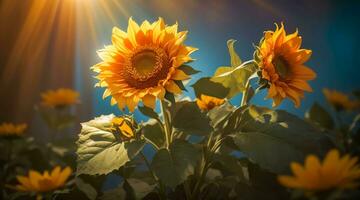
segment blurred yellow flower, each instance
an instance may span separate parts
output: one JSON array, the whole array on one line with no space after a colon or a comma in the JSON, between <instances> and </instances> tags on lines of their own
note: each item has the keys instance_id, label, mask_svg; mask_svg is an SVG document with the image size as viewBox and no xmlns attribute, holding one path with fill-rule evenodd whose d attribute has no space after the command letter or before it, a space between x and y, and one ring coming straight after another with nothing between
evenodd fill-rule
<instances>
[{"instance_id":1,"label":"blurred yellow flower","mask_svg":"<svg viewBox=\"0 0 360 200\"><path fill-rule=\"evenodd\" d=\"M118 104L119 109L124 109L126 105L130 111L134 110L140 100L148 107L154 108L156 99L163 99L166 91L176 94L180 94L182 90L180 85L182 80L191 78L184 71L180 70L180 66L187 62L192 61L190 54L197 49L183 44L188 31L178 32L178 23L168 27L162 18L151 24L145 20L140 26L130 18L128 24L127 33L115 27L112 33L112 45L107 46L102 50L97 53L103 61L92 67L95 72L99 73L97 77L99 83L95 85L107 88L104 93L103 98L111 96L111 105Z\"/></svg>"},{"instance_id":2,"label":"blurred yellow flower","mask_svg":"<svg viewBox=\"0 0 360 200\"><path fill-rule=\"evenodd\" d=\"M289 188L300 189L311 192L322 191L335 188L352 188L358 184L354 181L360 177L360 167L357 163L358 159L357 157L351 157L347 155L340 157L338 150L334 149L334 150L329 151L324 160L322 164L316 156L312 155L307 156L304 167L297 163L291 163L291 169L295 176L285 176L283 175L278 177L279 182L284 186Z\"/></svg>"},{"instance_id":3,"label":"blurred yellow flower","mask_svg":"<svg viewBox=\"0 0 360 200\"><path fill-rule=\"evenodd\" d=\"M119 132L121 135L123 139L130 139L135 137L134 130L135 123L133 119L129 117L125 116L121 116L123 117L114 117L111 122L112 122L113 130Z\"/></svg>"},{"instance_id":4,"label":"blurred yellow flower","mask_svg":"<svg viewBox=\"0 0 360 200\"><path fill-rule=\"evenodd\" d=\"M27 126L28 125L24 123L20 124L5 123L1 123L3 124L0 124L0 136L18 136L23 135L25 130L26 130Z\"/></svg>"},{"instance_id":5,"label":"blurred yellow flower","mask_svg":"<svg viewBox=\"0 0 360 200\"><path fill-rule=\"evenodd\" d=\"M64 186L72 171L70 167L66 167L62 171L60 166L56 166L50 173L46 171L41 174L39 172L32 170L29 171L29 175L27 177L25 176L18 176L16 177L19 183L19 184L14 187L19 191L32 192L34 192L39 193L51 191L58 189Z\"/></svg>"},{"instance_id":6,"label":"blurred yellow flower","mask_svg":"<svg viewBox=\"0 0 360 200\"><path fill-rule=\"evenodd\" d=\"M200 99L196 99L196 103L201 110L208 111L212 109L225 103L225 99L222 99L210 96L204 95L202 94L200 97Z\"/></svg>"},{"instance_id":7,"label":"blurred yellow flower","mask_svg":"<svg viewBox=\"0 0 360 200\"><path fill-rule=\"evenodd\" d=\"M326 89L327 88L323 89L323 92L327 101L338 111L345 110L351 111L360 107L360 102L358 101L354 101L350 100L348 95L345 94L338 91Z\"/></svg>"},{"instance_id":8,"label":"blurred yellow flower","mask_svg":"<svg viewBox=\"0 0 360 200\"><path fill-rule=\"evenodd\" d=\"M54 90L50 90L45 92L41 94L42 99L42 103L44 106L51 107L58 107L69 106L74 104L79 103L79 98L78 100L79 94L79 93L71 89L61 88L60 89Z\"/></svg>"},{"instance_id":9,"label":"blurred yellow flower","mask_svg":"<svg viewBox=\"0 0 360 200\"><path fill-rule=\"evenodd\" d=\"M264 37L257 52L258 60L262 75L261 78L267 80L269 84L269 88L267 97L273 99L273 106L277 106L286 98L290 98L294 103L296 107L300 106L300 99L304 97L304 91L312 92L312 89L306 81L314 79L316 75L314 71L304 65L305 62L310 58L312 51L307 49L300 49L302 40L301 36L298 36L298 31L287 35L282 23L280 29L277 25L275 31L267 31L264 33Z\"/></svg>"}]
</instances>

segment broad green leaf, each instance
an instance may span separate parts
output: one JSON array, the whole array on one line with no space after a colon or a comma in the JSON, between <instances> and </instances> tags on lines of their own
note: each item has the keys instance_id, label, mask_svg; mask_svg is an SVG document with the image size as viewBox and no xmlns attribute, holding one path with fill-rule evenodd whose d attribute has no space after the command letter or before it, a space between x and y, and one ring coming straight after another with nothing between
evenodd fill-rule
<instances>
[{"instance_id":1,"label":"broad green leaf","mask_svg":"<svg viewBox=\"0 0 360 200\"><path fill-rule=\"evenodd\" d=\"M183 71L184 73L188 75L192 75L200 72L201 71L196 70L190 66L188 65L181 65L178 69Z\"/></svg>"},{"instance_id":2,"label":"broad green leaf","mask_svg":"<svg viewBox=\"0 0 360 200\"><path fill-rule=\"evenodd\" d=\"M208 135L212 131L212 127L210 125L210 121L209 117L205 113L200 110L195 102L183 101L181 102L177 102L172 108L172 114L171 112L172 119L172 123L173 127L187 134Z\"/></svg>"},{"instance_id":3,"label":"broad green leaf","mask_svg":"<svg viewBox=\"0 0 360 200\"><path fill-rule=\"evenodd\" d=\"M241 114L243 119L239 121L238 127L235 131L239 131L234 135L234 140L239 149L262 167L272 172L279 173L283 173L288 171L290 162L293 161L302 162L306 155L310 154L310 153L322 156L330 149L334 147L334 143L328 134L319 130L315 127L294 115L281 110L277 111L266 110L260 115L249 114L249 111ZM253 110L262 110L261 108L253 109L256 107L252 107Z\"/></svg>"},{"instance_id":4,"label":"broad green leaf","mask_svg":"<svg viewBox=\"0 0 360 200\"><path fill-rule=\"evenodd\" d=\"M334 127L334 122L330 114L321 106L317 103L314 103L310 109L305 113L305 118L311 122L316 124L320 126L321 127L328 129L333 129Z\"/></svg>"},{"instance_id":5,"label":"broad green leaf","mask_svg":"<svg viewBox=\"0 0 360 200\"><path fill-rule=\"evenodd\" d=\"M135 197L135 199L141 199L154 190L155 186L156 185L150 185L147 183L143 181L138 179L134 179L130 178L131 179L126 179L126 184L128 184L132 189L133 193Z\"/></svg>"},{"instance_id":6,"label":"broad green leaf","mask_svg":"<svg viewBox=\"0 0 360 200\"><path fill-rule=\"evenodd\" d=\"M155 155L151 164L151 166L154 171L156 175L164 184L173 188L187 179L188 176L194 173L194 167L198 161L200 157L200 152L191 144L181 140L175 140L170 146L169 150L165 149L159 150Z\"/></svg>"},{"instance_id":7,"label":"broad green leaf","mask_svg":"<svg viewBox=\"0 0 360 200\"><path fill-rule=\"evenodd\" d=\"M100 200L117 200L126 199L126 193L124 189L122 188L124 187L119 186L114 189L108 190L103 192L103 194L100 198Z\"/></svg>"},{"instance_id":8,"label":"broad green leaf","mask_svg":"<svg viewBox=\"0 0 360 200\"><path fill-rule=\"evenodd\" d=\"M236 67L240 65L241 65L242 62L240 58L236 52L234 48L234 45L236 41L237 40L231 39L227 41L228 50L229 52L231 63L231 67Z\"/></svg>"},{"instance_id":9,"label":"broad green leaf","mask_svg":"<svg viewBox=\"0 0 360 200\"><path fill-rule=\"evenodd\" d=\"M208 115L211 121L211 124L214 129L216 129L222 121L226 119L229 115L235 108L228 102L225 103L219 106L214 108L208 112Z\"/></svg>"},{"instance_id":10,"label":"broad green leaf","mask_svg":"<svg viewBox=\"0 0 360 200\"><path fill-rule=\"evenodd\" d=\"M203 94L209 96L220 98L224 98L228 95L229 89L225 87L220 83L215 82L211 80L210 79L209 77L205 77L200 79L195 83L192 86L195 92L196 97L199 98L200 98L201 94Z\"/></svg>"},{"instance_id":11,"label":"broad green leaf","mask_svg":"<svg viewBox=\"0 0 360 200\"><path fill-rule=\"evenodd\" d=\"M160 148L163 147L165 140L164 136L165 136L160 125L156 120L151 119L142 125L144 126L141 128L141 132L144 137L152 143L156 145L156 146Z\"/></svg>"},{"instance_id":12,"label":"broad green leaf","mask_svg":"<svg viewBox=\"0 0 360 200\"><path fill-rule=\"evenodd\" d=\"M138 106L139 111L146 116L150 117L151 118L159 120L159 117L157 113L151 108L144 106Z\"/></svg>"},{"instance_id":13,"label":"broad green leaf","mask_svg":"<svg viewBox=\"0 0 360 200\"><path fill-rule=\"evenodd\" d=\"M257 66L253 61L249 61L251 62L246 62L241 65L234 67L229 67L223 66L218 68L211 79L211 81L213 81L217 83L221 83L224 87L229 88L229 92L227 96L229 98L231 98L244 91L246 87L246 84L248 80L251 76L255 75L258 67Z\"/></svg>"},{"instance_id":14,"label":"broad green leaf","mask_svg":"<svg viewBox=\"0 0 360 200\"><path fill-rule=\"evenodd\" d=\"M109 129L112 118L116 117L112 115L105 116L102 116L88 122L82 123L82 128L77 143L78 147L77 151L78 159L77 174L87 174L91 175L102 174L107 174L116 169L118 169L140 152L145 143L143 140L139 141L135 141L121 142L118 136L114 135Z\"/></svg>"},{"instance_id":15,"label":"broad green leaf","mask_svg":"<svg viewBox=\"0 0 360 200\"><path fill-rule=\"evenodd\" d=\"M85 182L80 178L76 178L75 182L78 189L84 193L88 198L88 199L93 200L95 200L97 196L98 195L96 190L94 189L92 185Z\"/></svg>"}]
</instances>

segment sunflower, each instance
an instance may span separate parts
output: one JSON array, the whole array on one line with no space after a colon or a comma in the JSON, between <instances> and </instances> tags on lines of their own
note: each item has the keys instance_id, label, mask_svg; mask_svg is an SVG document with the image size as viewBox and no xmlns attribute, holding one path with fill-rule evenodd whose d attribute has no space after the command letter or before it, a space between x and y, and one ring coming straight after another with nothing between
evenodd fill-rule
<instances>
[{"instance_id":1,"label":"sunflower","mask_svg":"<svg viewBox=\"0 0 360 200\"><path fill-rule=\"evenodd\" d=\"M269 87L267 98L273 98L273 106L277 106L286 98L290 98L294 103L296 107L300 107L300 99L304 97L304 91L312 92L312 89L306 81L314 79L316 75L314 71L304 65L305 62L310 58L312 51L307 49L300 49L302 38L298 35L298 31L287 35L282 24L280 28L276 25L276 31L267 31L264 33L264 37L260 43L259 47L255 54L255 59L258 63L261 73L261 80L265 80Z\"/></svg>"},{"instance_id":2,"label":"sunflower","mask_svg":"<svg viewBox=\"0 0 360 200\"><path fill-rule=\"evenodd\" d=\"M352 188L358 184L354 181L360 177L360 165L357 164L358 158L347 155L340 157L338 150L334 149L334 150L329 151L324 160L322 164L316 156L312 155L307 156L304 167L297 163L291 163L291 169L295 176L286 176L282 175L278 177L279 182L284 186L289 188L300 189L311 192L322 191L337 188L345 189L348 188Z\"/></svg>"},{"instance_id":3,"label":"sunflower","mask_svg":"<svg viewBox=\"0 0 360 200\"><path fill-rule=\"evenodd\" d=\"M60 89L54 90L49 90L41 94L42 100L42 105L46 106L47 107L60 107L69 106L74 104L79 103L79 98L78 100L79 94L79 93L71 89L61 88Z\"/></svg>"},{"instance_id":4,"label":"sunflower","mask_svg":"<svg viewBox=\"0 0 360 200\"><path fill-rule=\"evenodd\" d=\"M119 109L123 109L127 106L132 112L141 100L146 107L154 108L156 99L164 99L165 93L168 92L179 95L182 91L182 81L190 78L189 74L180 69L183 64L193 60L189 55L197 49L183 44L186 37L187 31L178 32L178 23L168 27L162 18L152 24L145 20L140 26L130 18L128 24L127 33L115 27L112 33L112 45L107 46L98 52L102 61L91 68L98 73L97 78L100 81L95 86L106 87L103 98L111 96L111 105L118 104Z\"/></svg>"},{"instance_id":5,"label":"sunflower","mask_svg":"<svg viewBox=\"0 0 360 200\"><path fill-rule=\"evenodd\" d=\"M66 167L62 171L60 166L56 166L50 173L47 171L43 172L43 174L39 173L38 171L30 170L28 176L18 176L16 177L19 183L19 184L15 186L15 189L19 191L40 193L52 191L60 188L64 186L72 171L70 167Z\"/></svg>"},{"instance_id":6,"label":"sunflower","mask_svg":"<svg viewBox=\"0 0 360 200\"><path fill-rule=\"evenodd\" d=\"M218 106L222 105L225 101L225 99L222 99L210 96L204 95L202 94L200 97L200 99L196 99L196 103L201 110L208 111Z\"/></svg>"},{"instance_id":7,"label":"sunflower","mask_svg":"<svg viewBox=\"0 0 360 200\"><path fill-rule=\"evenodd\" d=\"M326 89L323 89L323 92L327 101L328 101L330 105L334 107L335 110L339 111L346 110L351 111L354 109L359 108L360 104L360 102L358 101L354 101L349 99L349 96L345 94L338 91Z\"/></svg>"},{"instance_id":8,"label":"sunflower","mask_svg":"<svg viewBox=\"0 0 360 200\"><path fill-rule=\"evenodd\" d=\"M133 118L126 116L122 116L120 117L115 117L111 120L112 126L113 131L115 131L121 134L121 138L127 140L135 137L134 131L134 127L136 126L135 120L134 122Z\"/></svg>"},{"instance_id":9,"label":"sunflower","mask_svg":"<svg viewBox=\"0 0 360 200\"><path fill-rule=\"evenodd\" d=\"M23 135L27 127L27 124L24 123L20 124L7 123L4 123L0 124L0 136L19 136Z\"/></svg>"}]
</instances>

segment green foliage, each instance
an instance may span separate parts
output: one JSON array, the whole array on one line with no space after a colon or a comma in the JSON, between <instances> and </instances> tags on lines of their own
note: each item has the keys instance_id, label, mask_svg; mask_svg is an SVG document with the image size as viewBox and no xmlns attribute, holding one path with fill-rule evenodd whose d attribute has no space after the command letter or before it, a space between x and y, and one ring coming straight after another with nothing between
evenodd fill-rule
<instances>
[{"instance_id":1,"label":"green foliage","mask_svg":"<svg viewBox=\"0 0 360 200\"><path fill-rule=\"evenodd\" d=\"M246 87L247 82L251 76L255 75L258 67L254 61L250 61L248 62L242 63L234 48L235 40L230 40L227 42L231 61L231 66L224 66L218 67L211 80L218 83L221 83L224 87L229 88L229 92L227 96L228 98L232 98L241 92L244 92Z\"/></svg>"},{"instance_id":2,"label":"green foliage","mask_svg":"<svg viewBox=\"0 0 360 200\"><path fill-rule=\"evenodd\" d=\"M178 69L183 71L185 74L190 75L196 74L200 72L201 71L196 70L190 66L188 65L181 65Z\"/></svg>"},{"instance_id":3,"label":"green foliage","mask_svg":"<svg viewBox=\"0 0 360 200\"><path fill-rule=\"evenodd\" d=\"M163 147L165 142L164 133L160 124L155 120L149 120L148 122L144 123L142 128L141 129L141 134L152 144L159 148Z\"/></svg>"},{"instance_id":4,"label":"green foliage","mask_svg":"<svg viewBox=\"0 0 360 200\"><path fill-rule=\"evenodd\" d=\"M308 121L316 124L323 128L329 129L333 129L334 127L334 121L330 114L321 106L317 103L315 102L312 106L305 114L305 119L309 120Z\"/></svg>"},{"instance_id":5,"label":"green foliage","mask_svg":"<svg viewBox=\"0 0 360 200\"><path fill-rule=\"evenodd\" d=\"M188 176L194 173L194 168L200 157L200 154L194 146L186 141L176 140L171 144L169 149L161 149L157 152L152 161L151 166L155 173L158 178L167 186L174 187L186 180Z\"/></svg>"},{"instance_id":6,"label":"green foliage","mask_svg":"<svg viewBox=\"0 0 360 200\"><path fill-rule=\"evenodd\" d=\"M319 155L323 155L330 149L334 147L331 138L325 133L317 129L311 125L291 114L284 111L271 111L267 108L253 107L244 112L242 118L244 119L239 122L241 124L238 132L233 135L234 140L240 150L247 155L250 159L259 164L263 168L276 173L283 173L289 171L289 163L293 161L302 162L305 156L311 153ZM256 108L257 112L249 110ZM251 115L250 112L257 113Z\"/></svg>"},{"instance_id":7,"label":"green foliage","mask_svg":"<svg viewBox=\"0 0 360 200\"><path fill-rule=\"evenodd\" d=\"M78 146L77 152L78 158L77 174L88 174L92 175L101 174L107 174L116 169L118 169L139 153L145 144L143 140L137 141L121 142L118 136L114 135L109 129L110 123L114 115L106 115L108 116L103 116L82 124L82 129L77 142Z\"/></svg>"},{"instance_id":8,"label":"green foliage","mask_svg":"<svg viewBox=\"0 0 360 200\"><path fill-rule=\"evenodd\" d=\"M179 102L177 102L172 108L172 123L173 127L182 132L186 134L207 135L212 131L212 127L210 125L210 120L206 114L206 113L201 112L201 111L198 107L195 102L183 101Z\"/></svg>"},{"instance_id":9,"label":"green foliage","mask_svg":"<svg viewBox=\"0 0 360 200\"><path fill-rule=\"evenodd\" d=\"M200 78L197 82L192 85L193 89L194 89L196 97L199 98L203 94L209 96L220 98L225 98L227 95L228 97L229 89L225 87L220 83L217 83L211 80L210 81L210 77L203 77L205 78Z\"/></svg>"}]
</instances>

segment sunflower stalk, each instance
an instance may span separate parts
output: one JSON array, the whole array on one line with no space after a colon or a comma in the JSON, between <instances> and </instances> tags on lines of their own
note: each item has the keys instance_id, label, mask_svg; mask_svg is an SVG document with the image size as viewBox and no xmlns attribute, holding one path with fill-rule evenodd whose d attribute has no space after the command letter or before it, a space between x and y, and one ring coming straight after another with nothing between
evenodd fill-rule
<instances>
[{"instance_id":1,"label":"sunflower stalk","mask_svg":"<svg viewBox=\"0 0 360 200\"><path fill-rule=\"evenodd\" d=\"M166 104L164 100L161 100L160 102L161 106L161 110L163 118L163 120L165 131L166 147L168 150L171 142L171 124L167 110Z\"/></svg>"},{"instance_id":2,"label":"sunflower stalk","mask_svg":"<svg viewBox=\"0 0 360 200\"><path fill-rule=\"evenodd\" d=\"M241 107L247 104L247 99L249 94L250 88L250 78L249 78L246 83L245 85L245 89L243 93L240 105Z\"/></svg>"}]
</instances>

